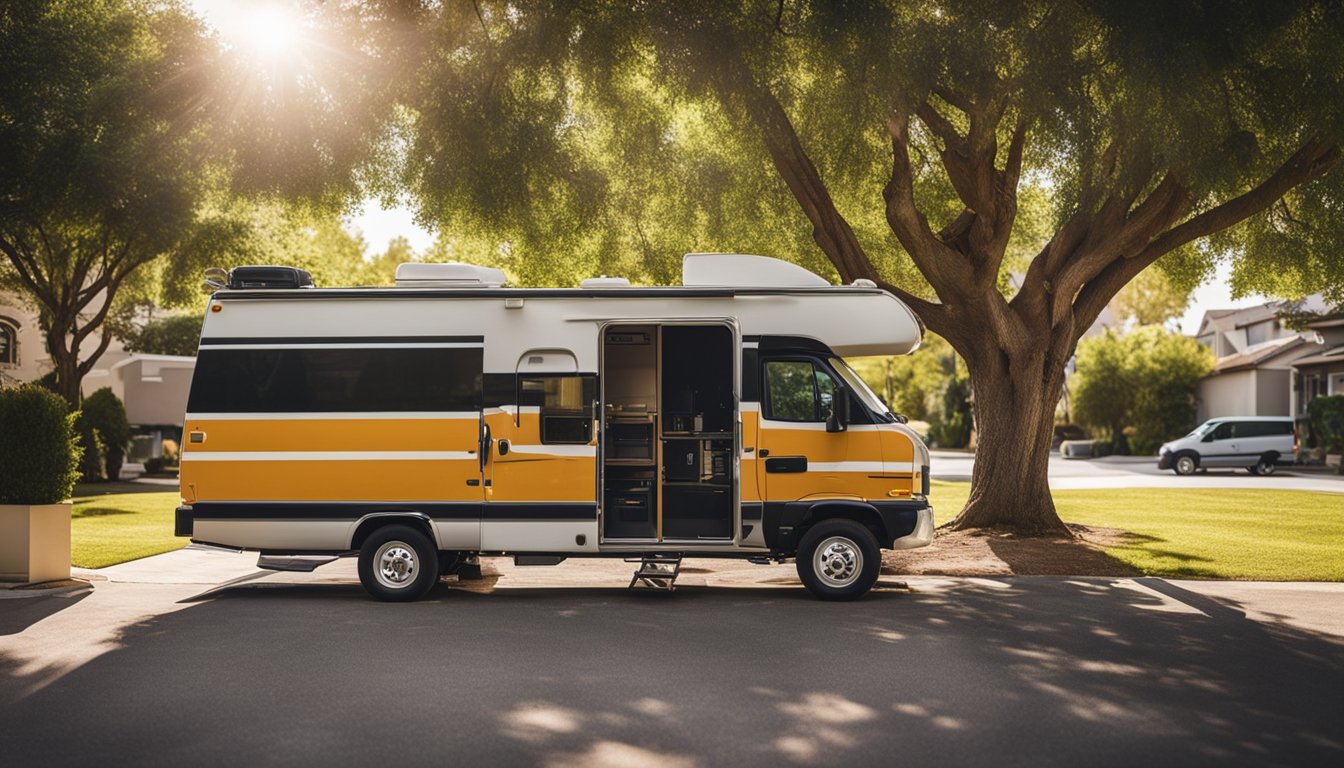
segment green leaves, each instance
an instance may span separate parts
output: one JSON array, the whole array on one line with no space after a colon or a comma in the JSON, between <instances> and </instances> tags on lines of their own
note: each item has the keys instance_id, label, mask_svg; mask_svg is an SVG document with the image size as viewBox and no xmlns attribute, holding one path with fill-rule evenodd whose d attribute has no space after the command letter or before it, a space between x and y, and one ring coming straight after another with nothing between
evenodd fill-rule
<instances>
[{"instance_id":1,"label":"green leaves","mask_svg":"<svg viewBox=\"0 0 1344 768\"><path fill-rule=\"evenodd\" d=\"M1128 445L1137 453L1153 453L1160 443L1188 432L1195 424L1194 385L1212 370L1213 360L1211 351L1191 338L1165 331L1160 326L1144 326L1126 335L1110 330L1079 342L1077 356L1077 374L1071 384L1074 419L1086 425L1110 431L1113 440L1119 441L1121 432L1128 427L1134 428Z\"/></svg>"},{"instance_id":2,"label":"green leaves","mask_svg":"<svg viewBox=\"0 0 1344 768\"><path fill-rule=\"evenodd\" d=\"M0 391L0 468L0 504L38 505L59 503L68 499L79 474L78 469L81 450L77 444L73 424L74 416L63 399L35 383Z\"/></svg>"}]
</instances>

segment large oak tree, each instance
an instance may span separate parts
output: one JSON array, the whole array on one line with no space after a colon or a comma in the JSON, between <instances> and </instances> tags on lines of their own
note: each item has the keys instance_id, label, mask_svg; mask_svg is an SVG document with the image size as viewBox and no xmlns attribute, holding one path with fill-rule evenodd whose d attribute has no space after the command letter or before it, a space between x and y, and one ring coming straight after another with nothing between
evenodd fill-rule
<instances>
[{"instance_id":1,"label":"large oak tree","mask_svg":"<svg viewBox=\"0 0 1344 768\"><path fill-rule=\"evenodd\" d=\"M1063 532L1047 483L1047 460L1056 405L1076 342L1116 293L1151 264L1187 285L1208 274L1215 259L1233 259L1239 286L1292 295L1322 289L1344 299L1340 245L1344 185L1337 172L1344 111L1344 16L1329 2L1106 2L1102 0L771 2L690 3L648 0L635 4L482 2L449 4L425 17L419 76L405 83L401 165L381 178L417 194L423 219L454 231L496 236L505 262L526 281L623 264L654 279L671 279L674 253L693 248L757 250L795 258L815 268L821 255L842 281L870 278L902 298L967 360L980 444L969 499L955 526L1007 525L1024 531ZM1044 195L1052 212L1045 237L1023 237L1021 195Z\"/></svg>"}]
</instances>

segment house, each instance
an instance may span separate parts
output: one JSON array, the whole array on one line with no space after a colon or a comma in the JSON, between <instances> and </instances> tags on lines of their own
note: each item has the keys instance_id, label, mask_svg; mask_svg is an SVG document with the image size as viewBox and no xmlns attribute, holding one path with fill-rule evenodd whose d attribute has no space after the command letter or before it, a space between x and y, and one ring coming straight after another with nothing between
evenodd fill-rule
<instances>
[{"instance_id":1,"label":"house","mask_svg":"<svg viewBox=\"0 0 1344 768\"><path fill-rule=\"evenodd\" d=\"M129 465L162 454L164 440L179 441L195 358L129 353L115 337L93 369L83 379L81 388L85 397L102 387L109 387L125 405L133 433L131 450L126 458ZM12 294L0 293L0 387L14 386L41 378L54 369L36 313ZM96 332L84 341L83 349L95 349L101 340Z\"/></svg>"},{"instance_id":2,"label":"house","mask_svg":"<svg viewBox=\"0 0 1344 768\"><path fill-rule=\"evenodd\" d=\"M1314 331L1299 332L1288 327L1280 316L1288 310L1318 312L1326 309L1322 297L1317 294L1298 302L1270 302L1260 305L1236 310L1211 310L1205 313L1195 338L1210 348L1215 356L1214 371L1196 385L1196 408L1198 421L1225 416L1291 416L1299 413L1294 396L1294 364L1300 359L1319 354L1323 349Z\"/></svg>"},{"instance_id":3,"label":"house","mask_svg":"<svg viewBox=\"0 0 1344 768\"><path fill-rule=\"evenodd\" d=\"M1294 415L1304 415L1308 405L1315 397L1344 394L1344 315L1334 314L1308 324L1309 331L1314 334L1318 343L1311 354L1299 357L1292 363L1296 373L1294 384Z\"/></svg>"}]
</instances>

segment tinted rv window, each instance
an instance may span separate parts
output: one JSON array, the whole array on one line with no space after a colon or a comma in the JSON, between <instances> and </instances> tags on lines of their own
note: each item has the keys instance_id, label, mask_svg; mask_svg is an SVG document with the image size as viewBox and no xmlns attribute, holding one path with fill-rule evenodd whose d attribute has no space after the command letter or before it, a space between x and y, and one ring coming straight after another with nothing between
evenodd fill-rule
<instances>
[{"instance_id":1,"label":"tinted rv window","mask_svg":"<svg viewBox=\"0 0 1344 768\"><path fill-rule=\"evenodd\" d=\"M198 357L189 397L188 410L195 413L359 412L364 411L470 411L479 409L483 353L481 348L347 348L339 349L204 349Z\"/></svg>"},{"instance_id":2,"label":"tinted rv window","mask_svg":"<svg viewBox=\"0 0 1344 768\"><path fill-rule=\"evenodd\" d=\"M596 377L591 375L542 375L520 377L519 405L540 406L541 431L540 438L543 444L586 444L592 440L592 408L597 396Z\"/></svg>"}]
</instances>

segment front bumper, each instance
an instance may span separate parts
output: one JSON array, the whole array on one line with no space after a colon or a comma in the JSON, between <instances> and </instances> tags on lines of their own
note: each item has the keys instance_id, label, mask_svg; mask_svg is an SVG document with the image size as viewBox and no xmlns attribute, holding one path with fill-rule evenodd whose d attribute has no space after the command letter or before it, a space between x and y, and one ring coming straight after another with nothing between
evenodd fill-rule
<instances>
[{"instance_id":1,"label":"front bumper","mask_svg":"<svg viewBox=\"0 0 1344 768\"><path fill-rule=\"evenodd\" d=\"M928 546L932 543L934 536L934 529L933 510L932 506L926 506L916 511L917 517L915 523L914 530L908 534L895 539L890 548L894 550L902 550L918 548Z\"/></svg>"},{"instance_id":2,"label":"front bumper","mask_svg":"<svg viewBox=\"0 0 1344 768\"><path fill-rule=\"evenodd\" d=\"M1173 469L1175 460L1175 454L1172 452L1166 452L1159 455L1157 465L1158 469L1163 470Z\"/></svg>"}]
</instances>

